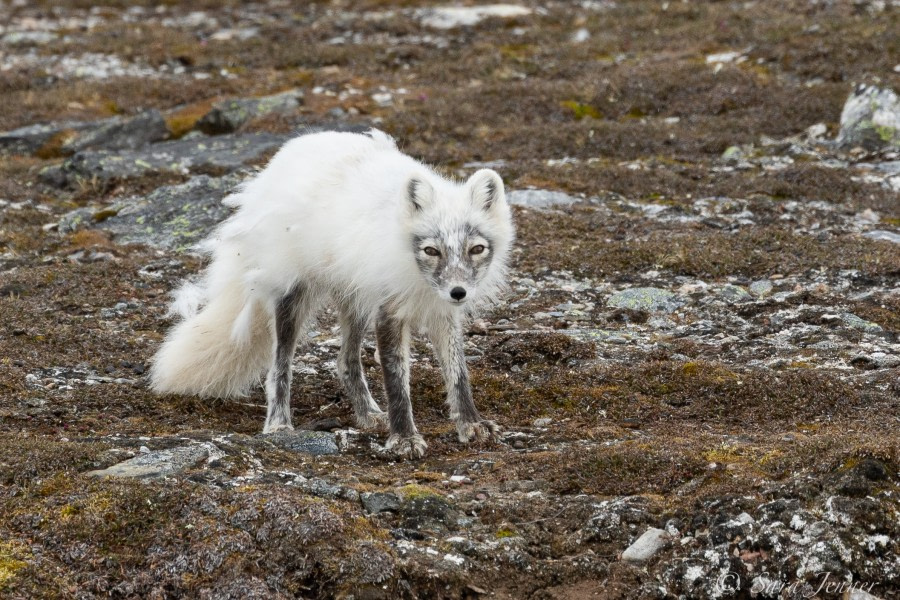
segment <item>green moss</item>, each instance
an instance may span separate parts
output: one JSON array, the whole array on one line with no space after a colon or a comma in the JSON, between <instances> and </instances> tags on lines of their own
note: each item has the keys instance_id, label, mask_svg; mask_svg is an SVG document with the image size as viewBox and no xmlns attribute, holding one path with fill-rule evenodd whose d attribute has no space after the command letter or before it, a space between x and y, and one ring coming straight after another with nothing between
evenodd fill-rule
<instances>
[{"instance_id":1,"label":"green moss","mask_svg":"<svg viewBox=\"0 0 900 600\"><path fill-rule=\"evenodd\" d=\"M32 556L28 546L14 540L0 541L0 590L8 589L12 588L18 573L23 569L28 566L27 560Z\"/></svg>"},{"instance_id":2,"label":"green moss","mask_svg":"<svg viewBox=\"0 0 900 600\"><path fill-rule=\"evenodd\" d=\"M571 111L576 120L580 120L585 118L602 119L602 114L595 108L591 105L572 100L567 100L560 103L561 106Z\"/></svg>"},{"instance_id":3,"label":"green moss","mask_svg":"<svg viewBox=\"0 0 900 600\"><path fill-rule=\"evenodd\" d=\"M400 496L406 500L411 500L433 498L445 499L443 496L431 488L417 484L408 484L398 489L397 492Z\"/></svg>"},{"instance_id":4,"label":"green moss","mask_svg":"<svg viewBox=\"0 0 900 600\"><path fill-rule=\"evenodd\" d=\"M509 538L517 536L518 534L517 532L511 529L507 528L501 528L496 532L495 536L499 539Z\"/></svg>"}]
</instances>

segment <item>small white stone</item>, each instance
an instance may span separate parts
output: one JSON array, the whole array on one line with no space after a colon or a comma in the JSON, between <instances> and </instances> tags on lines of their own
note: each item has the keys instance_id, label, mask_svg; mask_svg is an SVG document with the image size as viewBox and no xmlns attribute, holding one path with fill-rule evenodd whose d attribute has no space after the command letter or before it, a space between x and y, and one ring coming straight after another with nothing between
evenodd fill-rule
<instances>
[{"instance_id":1,"label":"small white stone","mask_svg":"<svg viewBox=\"0 0 900 600\"><path fill-rule=\"evenodd\" d=\"M650 528L623 552L622 556L622 560L630 562L643 562L649 559L665 546L670 537L664 530L654 528Z\"/></svg>"}]
</instances>

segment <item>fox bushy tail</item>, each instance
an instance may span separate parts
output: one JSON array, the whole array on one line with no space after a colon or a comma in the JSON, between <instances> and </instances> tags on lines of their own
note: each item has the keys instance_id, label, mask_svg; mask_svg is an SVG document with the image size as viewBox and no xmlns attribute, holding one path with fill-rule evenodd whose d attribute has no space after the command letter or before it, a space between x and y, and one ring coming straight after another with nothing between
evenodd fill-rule
<instances>
[{"instance_id":1,"label":"fox bushy tail","mask_svg":"<svg viewBox=\"0 0 900 600\"><path fill-rule=\"evenodd\" d=\"M180 304L192 305L192 309L185 311L185 319L172 329L154 359L151 371L151 386L155 392L190 394L212 398L244 397L271 365L273 337L271 309L258 299L248 295L246 288L238 278L216 288L214 296L201 301L177 299L173 308ZM190 283L184 291L188 294L204 294L205 290ZM205 305L197 312L196 308L201 302Z\"/></svg>"}]
</instances>

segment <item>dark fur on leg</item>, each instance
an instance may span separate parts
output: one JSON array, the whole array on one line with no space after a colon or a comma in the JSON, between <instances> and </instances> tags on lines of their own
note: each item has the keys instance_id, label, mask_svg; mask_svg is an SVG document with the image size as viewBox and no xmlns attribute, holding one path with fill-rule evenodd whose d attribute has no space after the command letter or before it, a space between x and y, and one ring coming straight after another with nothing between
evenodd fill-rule
<instances>
[{"instance_id":1,"label":"dark fur on leg","mask_svg":"<svg viewBox=\"0 0 900 600\"><path fill-rule=\"evenodd\" d=\"M290 390L292 375L291 364L303 322L311 309L309 296L302 284L298 283L278 302L275 312L275 342L276 346L274 362L267 377L266 387L267 397L267 416L263 433L271 433L279 430L292 429L290 407Z\"/></svg>"},{"instance_id":2,"label":"dark fur on leg","mask_svg":"<svg viewBox=\"0 0 900 600\"><path fill-rule=\"evenodd\" d=\"M342 342L337 364L338 375L350 400L354 410L356 425L362 429L379 428L387 428L387 414L383 412L371 396L363 371L360 353L367 323L365 319L355 312L350 304L346 303L341 306L340 315L340 322L342 337Z\"/></svg>"},{"instance_id":3,"label":"dark fur on leg","mask_svg":"<svg viewBox=\"0 0 900 600\"><path fill-rule=\"evenodd\" d=\"M409 390L409 326L395 317L388 307L382 307L379 311L376 324L376 338L381 360L388 406L388 414L390 435L385 445L386 448L399 454L417 457L423 456L427 446L414 425Z\"/></svg>"},{"instance_id":4,"label":"dark fur on leg","mask_svg":"<svg viewBox=\"0 0 900 600\"><path fill-rule=\"evenodd\" d=\"M458 319L448 319L434 325L430 333L435 352L442 369L447 390L447 401L450 411L450 418L456 422L459 441L466 443L474 439L481 441L490 438L495 440L499 438L500 427L494 422L482 419L474 403L465 359L461 325Z\"/></svg>"}]
</instances>

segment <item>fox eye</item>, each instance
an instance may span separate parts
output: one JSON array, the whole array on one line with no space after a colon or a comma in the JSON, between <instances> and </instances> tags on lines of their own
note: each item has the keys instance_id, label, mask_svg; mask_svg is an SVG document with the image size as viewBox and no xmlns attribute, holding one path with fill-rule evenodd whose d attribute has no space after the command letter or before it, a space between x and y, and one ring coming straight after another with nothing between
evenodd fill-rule
<instances>
[{"instance_id":1,"label":"fox eye","mask_svg":"<svg viewBox=\"0 0 900 600\"><path fill-rule=\"evenodd\" d=\"M474 245L470 250L470 254L475 255L482 254L485 250L486 249L484 245Z\"/></svg>"},{"instance_id":2,"label":"fox eye","mask_svg":"<svg viewBox=\"0 0 900 600\"><path fill-rule=\"evenodd\" d=\"M428 246L430 247L424 247L424 251L426 255L435 257L440 256L440 253L436 248Z\"/></svg>"}]
</instances>

